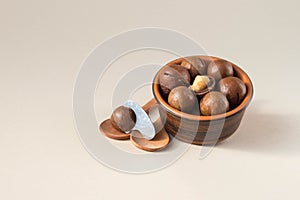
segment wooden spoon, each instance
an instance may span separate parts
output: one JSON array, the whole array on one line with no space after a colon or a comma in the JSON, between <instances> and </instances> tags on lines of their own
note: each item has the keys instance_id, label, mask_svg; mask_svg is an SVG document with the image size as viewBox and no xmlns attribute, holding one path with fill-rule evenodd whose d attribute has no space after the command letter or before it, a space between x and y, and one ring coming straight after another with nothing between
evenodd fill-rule
<instances>
[{"instance_id":1,"label":"wooden spoon","mask_svg":"<svg viewBox=\"0 0 300 200\"><path fill-rule=\"evenodd\" d=\"M162 149L168 145L169 141L169 136L163 127L161 123L160 119L156 120L154 124L156 131L159 131L156 135L152 140L148 140L142 137L142 135L137 131L132 131L131 134L127 134L120 131L114 127L113 126L109 118L100 124L99 128L102 133L106 136L113 139L122 140L126 140L130 138L132 143L137 147L143 150L150 151L154 151ZM152 99L142 107L148 114L150 110L150 109L156 107L157 103L155 99Z\"/></svg>"},{"instance_id":2,"label":"wooden spoon","mask_svg":"<svg viewBox=\"0 0 300 200\"><path fill-rule=\"evenodd\" d=\"M100 132L101 132L106 136L112 139L121 140L128 140L130 137L130 135L120 131L113 126L110 119L107 119L101 123L99 127Z\"/></svg>"},{"instance_id":3,"label":"wooden spoon","mask_svg":"<svg viewBox=\"0 0 300 200\"><path fill-rule=\"evenodd\" d=\"M142 137L142 135L137 131L133 131L130 138L131 142L137 147L143 150L152 152L155 151L160 150L164 148L168 145L170 138L169 140L169 136L167 133L164 128L160 131L160 132L156 134L154 138L152 140L148 140Z\"/></svg>"},{"instance_id":4,"label":"wooden spoon","mask_svg":"<svg viewBox=\"0 0 300 200\"><path fill-rule=\"evenodd\" d=\"M153 124L157 133L156 134L154 138L150 140L145 139L141 134L139 131L132 131L131 134L130 139L133 144L137 147L143 150L152 152L155 151L160 150L164 148L168 145L170 139L168 134L165 130L163 126L160 117L153 122ZM157 113L159 108L155 99L153 99L143 106L143 108L149 115L150 109L157 109L156 111Z\"/></svg>"}]
</instances>

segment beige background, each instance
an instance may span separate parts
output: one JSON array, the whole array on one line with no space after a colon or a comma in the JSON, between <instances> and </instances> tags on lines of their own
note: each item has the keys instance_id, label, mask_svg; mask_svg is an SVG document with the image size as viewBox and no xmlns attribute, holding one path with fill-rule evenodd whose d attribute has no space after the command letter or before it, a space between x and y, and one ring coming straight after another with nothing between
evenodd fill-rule
<instances>
[{"instance_id":1,"label":"beige background","mask_svg":"<svg viewBox=\"0 0 300 200\"><path fill-rule=\"evenodd\" d=\"M113 1L54 1L20 0L7 1L1 0L0 5L0 117L1 124L0 137L0 199L166 199L299 199L300 169L300 134L299 80L300 24L299 1L294 0L280 1L173 1ZM133 175L120 173L105 167L92 158L82 146L74 128L72 110L72 90L82 61L95 46L107 38L122 31L145 26L155 26L176 30L196 40L210 53L233 61L247 70L252 78L255 86L255 98L248 110L240 128L234 136L218 147L204 160L198 160L199 147L192 146L185 155L171 166L155 173L140 175ZM144 59L136 54L123 59L124 65L129 66L135 65L134 58ZM157 52L142 55L152 55L157 61L166 62L169 55L160 56ZM107 108L102 112L97 109L99 121L108 116L111 108ZM150 94L144 89L145 96ZM141 104L147 99L140 99ZM151 57L144 56L150 61ZM139 94L143 97L142 89Z\"/></svg>"}]
</instances>

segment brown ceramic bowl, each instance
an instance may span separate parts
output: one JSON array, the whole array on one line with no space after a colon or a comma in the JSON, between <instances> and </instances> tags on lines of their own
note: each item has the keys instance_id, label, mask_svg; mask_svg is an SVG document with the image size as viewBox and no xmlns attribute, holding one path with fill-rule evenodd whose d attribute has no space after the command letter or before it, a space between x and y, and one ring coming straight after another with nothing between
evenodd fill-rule
<instances>
[{"instance_id":1,"label":"brown ceramic bowl","mask_svg":"<svg viewBox=\"0 0 300 200\"><path fill-rule=\"evenodd\" d=\"M162 111L165 111L160 115L166 116L166 120L165 127L166 131L174 136L178 139L182 141L194 144L201 145L210 145L215 144L224 140L232 135L236 131L239 126L245 111L247 107L252 99L253 95L253 86L251 81L248 75L239 67L233 63L231 63L234 68L234 75L242 80L246 85L247 89L247 93L244 99L241 104L237 107L223 114L216 115L210 116L203 116L195 115L184 113L170 106L161 94L158 77L162 70L158 71L154 79L152 87L154 96L156 100L160 106ZM198 56L208 65L210 62L220 58L209 56ZM179 58L166 64L179 64L182 62L183 58Z\"/></svg>"}]
</instances>

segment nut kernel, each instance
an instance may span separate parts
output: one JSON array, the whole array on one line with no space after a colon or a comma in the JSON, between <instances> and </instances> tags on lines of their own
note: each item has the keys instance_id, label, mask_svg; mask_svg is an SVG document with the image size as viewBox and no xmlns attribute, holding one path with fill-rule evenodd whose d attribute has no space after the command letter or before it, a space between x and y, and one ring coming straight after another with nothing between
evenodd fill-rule
<instances>
[{"instance_id":1,"label":"nut kernel","mask_svg":"<svg viewBox=\"0 0 300 200\"><path fill-rule=\"evenodd\" d=\"M192 88L195 92L199 92L205 89L210 81L209 77L207 76L205 76L197 75L193 83Z\"/></svg>"}]
</instances>

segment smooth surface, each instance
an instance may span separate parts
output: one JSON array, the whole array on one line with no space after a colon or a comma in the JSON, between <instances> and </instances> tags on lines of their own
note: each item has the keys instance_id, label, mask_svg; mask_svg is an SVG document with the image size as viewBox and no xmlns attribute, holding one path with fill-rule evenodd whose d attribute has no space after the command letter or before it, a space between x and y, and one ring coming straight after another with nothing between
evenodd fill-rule
<instances>
[{"instance_id":1,"label":"smooth surface","mask_svg":"<svg viewBox=\"0 0 300 200\"><path fill-rule=\"evenodd\" d=\"M257 199L299 199L300 169L300 113L299 76L300 38L299 11L300 2L295 0L279 1L239 1L235 0L223 1L89 1L42 1L32 0L24 1L1 1L0 12L1 29L0 34L0 119L1 123L0 138L0 199L13 200L25 199L32 200L70 199L74 200L127 199L171 199L211 200L240 199L250 200ZM92 158L81 145L73 124L72 103L73 88L81 63L87 55L97 44L119 32L143 26L156 26L170 28L183 33L196 40L211 54L225 58L243 67L252 78L255 86L255 96L244 117L238 132L222 144L216 147L210 155L202 160L198 160L200 147L194 145L174 164L155 173L140 175L133 175L117 172L102 165ZM96 94L96 109L99 122L109 117L113 108L109 99L114 82L132 67L147 62L165 63L176 56L160 52L146 51L131 54L117 61L109 72L114 72L114 77L106 76L104 80L111 84L109 88L102 82L99 88L107 92L107 97ZM151 98L151 86L136 91L132 98L142 105ZM134 151L135 147L116 141L117 145ZM149 188L156 193L149 195Z\"/></svg>"},{"instance_id":2,"label":"smooth surface","mask_svg":"<svg viewBox=\"0 0 300 200\"><path fill-rule=\"evenodd\" d=\"M112 138L110 139L123 140L128 140L130 138L130 134L127 134L118 130L112 125L111 120L112 119L107 119L102 122L101 123L99 127L99 131L107 137Z\"/></svg>"},{"instance_id":3,"label":"smooth surface","mask_svg":"<svg viewBox=\"0 0 300 200\"><path fill-rule=\"evenodd\" d=\"M166 129L163 129L159 132L158 132L152 140L148 140L142 137L142 136L139 132L133 131L135 132L131 134L130 139L131 141L136 147L146 151L150 151L151 152L164 149L168 144L170 139L168 133L164 130Z\"/></svg>"}]
</instances>

